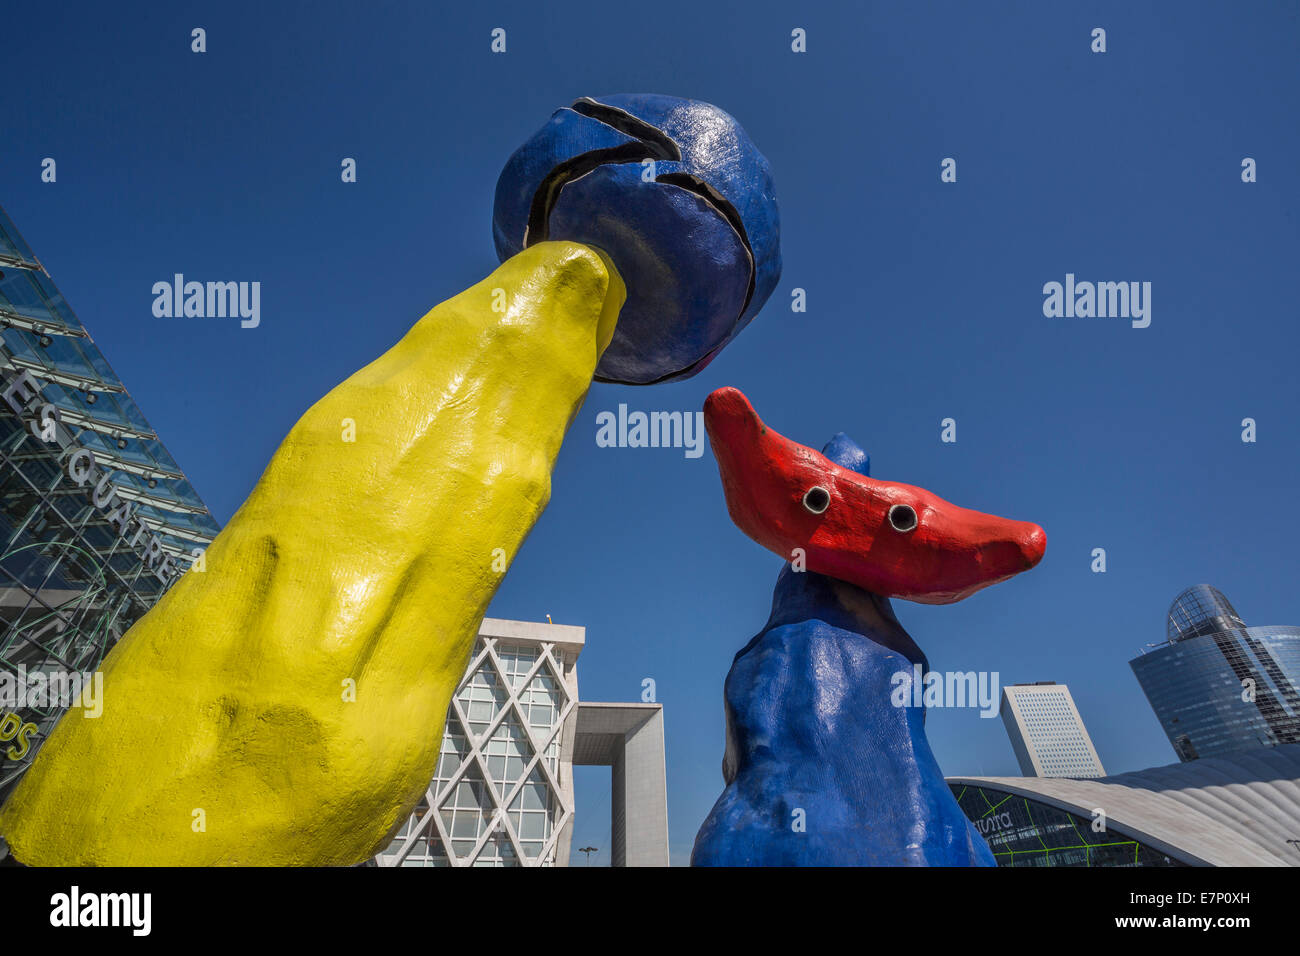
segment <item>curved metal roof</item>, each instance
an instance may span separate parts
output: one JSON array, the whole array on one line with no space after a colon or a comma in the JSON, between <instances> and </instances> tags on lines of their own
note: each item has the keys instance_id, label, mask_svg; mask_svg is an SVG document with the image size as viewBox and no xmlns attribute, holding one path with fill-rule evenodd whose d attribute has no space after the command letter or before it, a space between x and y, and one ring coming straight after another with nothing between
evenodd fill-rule
<instances>
[{"instance_id":1,"label":"curved metal roof","mask_svg":"<svg viewBox=\"0 0 1300 956\"><path fill-rule=\"evenodd\" d=\"M1300 743L1248 751L1226 757L1208 758L1094 779L1015 777L950 777L948 783L985 787L1024 796L1088 818L1099 808L1106 813L1107 827L1192 865L1227 866L1300 866L1300 841L1300 824Z\"/></svg>"}]
</instances>

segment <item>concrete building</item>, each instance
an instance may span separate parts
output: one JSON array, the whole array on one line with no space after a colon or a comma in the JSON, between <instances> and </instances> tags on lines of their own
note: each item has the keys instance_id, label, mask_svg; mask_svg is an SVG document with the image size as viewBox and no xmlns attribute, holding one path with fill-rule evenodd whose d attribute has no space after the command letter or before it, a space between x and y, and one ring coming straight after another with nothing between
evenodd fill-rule
<instances>
[{"instance_id":1,"label":"concrete building","mask_svg":"<svg viewBox=\"0 0 1300 956\"><path fill-rule=\"evenodd\" d=\"M1052 777L1103 777L1105 772L1067 686L1053 682L1038 682L1031 684L1015 684L1004 688L1000 712L1022 772L1027 776Z\"/></svg>"},{"instance_id":2,"label":"concrete building","mask_svg":"<svg viewBox=\"0 0 1300 956\"><path fill-rule=\"evenodd\" d=\"M1094 779L957 777L946 779L963 811L987 840L1000 866L1300 866L1300 745L1291 744Z\"/></svg>"},{"instance_id":3,"label":"concrete building","mask_svg":"<svg viewBox=\"0 0 1300 956\"><path fill-rule=\"evenodd\" d=\"M572 764L611 766L612 847L611 860L613 866L668 866L666 778L662 705L655 703L601 703L583 702L579 704Z\"/></svg>"},{"instance_id":4,"label":"concrete building","mask_svg":"<svg viewBox=\"0 0 1300 956\"><path fill-rule=\"evenodd\" d=\"M569 860L575 812L573 765L611 766L611 859L614 866L668 866L668 835L662 704L579 702L576 663L586 640L583 627L490 619L482 622L470 663L448 709L439 764L424 797L389 847L375 859L379 866L566 866Z\"/></svg>"}]
</instances>

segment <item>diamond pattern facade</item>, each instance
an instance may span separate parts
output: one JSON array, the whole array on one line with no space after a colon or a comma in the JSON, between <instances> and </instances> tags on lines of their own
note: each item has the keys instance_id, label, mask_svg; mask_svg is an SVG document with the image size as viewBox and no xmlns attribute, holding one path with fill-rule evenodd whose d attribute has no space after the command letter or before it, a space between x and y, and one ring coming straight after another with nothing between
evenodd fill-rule
<instances>
[{"instance_id":1,"label":"diamond pattern facade","mask_svg":"<svg viewBox=\"0 0 1300 956\"><path fill-rule=\"evenodd\" d=\"M448 710L437 771L422 800L389 847L375 859L380 866L566 866L573 811L572 748L578 698L575 662L582 645L583 628L487 620L480 631L470 664Z\"/></svg>"}]
</instances>

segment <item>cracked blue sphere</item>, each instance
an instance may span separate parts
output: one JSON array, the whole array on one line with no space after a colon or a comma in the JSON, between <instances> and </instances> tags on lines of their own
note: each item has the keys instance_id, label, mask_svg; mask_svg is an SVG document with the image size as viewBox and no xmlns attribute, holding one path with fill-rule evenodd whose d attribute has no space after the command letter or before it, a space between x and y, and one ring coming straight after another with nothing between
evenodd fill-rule
<instances>
[{"instance_id":1,"label":"cracked blue sphere","mask_svg":"<svg viewBox=\"0 0 1300 956\"><path fill-rule=\"evenodd\" d=\"M781 270L778 209L769 164L733 117L709 103L656 94L624 94L580 99L561 109L507 161L496 186L493 219L495 249L502 262L536 242L564 239L589 244L610 255L626 285L628 294L613 340L596 368L596 380L640 385L688 378L703 369L755 316L778 283Z\"/></svg>"}]
</instances>

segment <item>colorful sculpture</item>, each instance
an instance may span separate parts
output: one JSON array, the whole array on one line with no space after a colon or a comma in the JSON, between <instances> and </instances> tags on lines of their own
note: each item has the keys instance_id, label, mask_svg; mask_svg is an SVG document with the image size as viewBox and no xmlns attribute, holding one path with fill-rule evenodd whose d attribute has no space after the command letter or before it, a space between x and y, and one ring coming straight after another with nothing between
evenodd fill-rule
<instances>
[{"instance_id":1,"label":"colorful sculpture","mask_svg":"<svg viewBox=\"0 0 1300 956\"><path fill-rule=\"evenodd\" d=\"M450 696L463 674L478 626L503 572L549 499L550 473L565 431L588 389L597 360L611 338L624 294L618 274L601 254L573 242L549 242L529 248L474 286L430 311L393 348L320 399L291 430L253 491L206 553L204 572L190 571L119 642L104 663L105 707L101 718L62 720L3 810L0 827L19 861L37 865L352 864L371 856L410 813L433 773ZM498 289L506 292L506 311L492 308Z\"/></svg>"},{"instance_id":2,"label":"colorful sculpture","mask_svg":"<svg viewBox=\"0 0 1300 956\"><path fill-rule=\"evenodd\" d=\"M680 157L652 195L609 162L634 163L638 151L615 151L582 183L548 176L543 206L557 235L527 228L500 268L481 282L428 312L397 345L315 403L289 433L246 502L208 549L202 570L191 570L118 643L103 663L105 702L102 718L62 720L0 813L0 830L18 861L36 865L338 865L359 863L383 848L412 811L434 773L449 698L463 675L484 612L510 562L549 498L550 475L561 441L614 339L637 373L628 380L651 382L697 371L756 312L779 272L776 211L766 164L727 115L709 105L660 97L628 97L626 105L662 122L664 133L605 112L601 129L616 139L632 128ZM680 311L655 317L667 290L645 280L666 263L684 271L667 279ZM600 221L601 249L562 238L585 218ZM641 283L625 307L624 268ZM623 244L616 224L623 219L639 239ZM625 329L620 307L637 317Z\"/></svg>"},{"instance_id":3,"label":"colorful sculpture","mask_svg":"<svg viewBox=\"0 0 1300 956\"><path fill-rule=\"evenodd\" d=\"M1046 547L1040 527L959 508L918 487L870 479L868 456L845 435L836 435L820 454L765 427L742 392L729 387L712 393L705 405L705 422L719 467L730 516L747 535L789 560L777 579L770 621L736 656L725 683L727 727L723 772L726 788L697 834L692 865L994 865L988 846L963 815L946 784L924 734L924 709L915 679L929 668L925 656L893 615L891 596L927 603L950 603L1038 564Z\"/></svg>"},{"instance_id":4,"label":"colorful sculpture","mask_svg":"<svg viewBox=\"0 0 1300 956\"><path fill-rule=\"evenodd\" d=\"M769 165L733 118L711 104L662 95L640 94L582 98L554 113L548 123L509 159L497 183L493 228L497 252L503 261L531 243L548 239L570 239L602 249L616 262L627 285L628 297L614 339L597 368L597 380L642 385L696 375L757 314L780 277L779 217Z\"/></svg>"}]
</instances>

